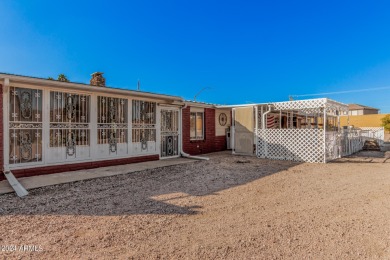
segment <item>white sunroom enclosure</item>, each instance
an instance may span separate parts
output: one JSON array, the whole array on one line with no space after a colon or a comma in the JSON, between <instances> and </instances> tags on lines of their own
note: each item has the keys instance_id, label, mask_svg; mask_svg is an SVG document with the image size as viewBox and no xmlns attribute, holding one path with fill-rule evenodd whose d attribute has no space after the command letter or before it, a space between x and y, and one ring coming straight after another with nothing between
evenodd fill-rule
<instances>
[{"instance_id":1,"label":"white sunroom enclosure","mask_svg":"<svg viewBox=\"0 0 390 260\"><path fill-rule=\"evenodd\" d=\"M363 145L359 134L341 128L339 118L342 113L348 110L347 105L326 98L316 99L291 101L239 106L233 107L234 126L233 124L234 152L236 153L251 154L255 153L258 157L263 158L321 163L323 163L360 150Z\"/></svg>"},{"instance_id":2,"label":"white sunroom enclosure","mask_svg":"<svg viewBox=\"0 0 390 260\"><path fill-rule=\"evenodd\" d=\"M156 155L160 157L170 157L179 155L181 125L177 122L181 112L180 107L183 101L180 97L125 90L71 83L66 83L41 79L13 76L4 81L3 90L4 168L9 170L51 165L125 158L141 156Z\"/></svg>"}]
</instances>

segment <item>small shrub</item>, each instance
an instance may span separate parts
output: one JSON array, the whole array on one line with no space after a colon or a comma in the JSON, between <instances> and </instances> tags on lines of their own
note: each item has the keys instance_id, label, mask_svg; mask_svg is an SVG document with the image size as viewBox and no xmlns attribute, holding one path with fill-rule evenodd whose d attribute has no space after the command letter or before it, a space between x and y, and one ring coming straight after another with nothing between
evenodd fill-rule
<instances>
[{"instance_id":1,"label":"small shrub","mask_svg":"<svg viewBox=\"0 0 390 260\"><path fill-rule=\"evenodd\" d=\"M390 131L390 114L387 115L381 119L382 123L382 125L386 131Z\"/></svg>"}]
</instances>

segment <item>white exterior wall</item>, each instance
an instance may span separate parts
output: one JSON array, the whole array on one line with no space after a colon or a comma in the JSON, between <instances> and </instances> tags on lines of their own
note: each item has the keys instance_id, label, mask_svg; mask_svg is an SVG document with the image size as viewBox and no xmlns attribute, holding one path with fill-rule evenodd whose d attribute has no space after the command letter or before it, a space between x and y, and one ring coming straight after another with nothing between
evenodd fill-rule
<instances>
[{"instance_id":1,"label":"white exterior wall","mask_svg":"<svg viewBox=\"0 0 390 260\"><path fill-rule=\"evenodd\" d=\"M150 155L160 155L160 124L160 112L165 103L171 103L162 99L144 98L140 96L134 97L127 95L91 91L94 87L85 86L85 89L81 90L68 89L63 87L50 86L39 86L26 83L12 82L8 86L20 88L38 89L42 91L42 150L43 152L41 161L9 164L10 157L9 150L10 143L9 124L9 106L10 94L6 85L3 92L4 142L4 168L7 170L40 167L44 166L69 164L77 162L86 162L125 158ZM90 95L90 105L89 109L90 115L89 127L90 133L89 146L76 146L77 156L73 157L65 156L65 147L50 147L50 91L56 91L70 93ZM108 153L108 144L97 144L97 100L98 96L127 99L127 143L118 143L116 153ZM156 102L156 122L155 126L156 134L156 141L151 141L147 142L147 149L141 149L141 143L132 143L132 100L139 100L152 102ZM180 105L170 105L170 107L180 111ZM181 134L181 123L179 131ZM7 78L4 82L8 82Z\"/></svg>"},{"instance_id":2,"label":"white exterior wall","mask_svg":"<svg viewBox=\"0 0 390 260\"><path fill-rule=\"evenodd\" d=\"M226 134L226 129L231 127L231 110L229 109L216 109L215 112L215 135L218 136L225 136ZM221 125L221 123L223 124L224 122L220 122L220 118L221 114L225 114L226 116L227 121L226 121L225 125Z\"/></svg>"}]
</instances>

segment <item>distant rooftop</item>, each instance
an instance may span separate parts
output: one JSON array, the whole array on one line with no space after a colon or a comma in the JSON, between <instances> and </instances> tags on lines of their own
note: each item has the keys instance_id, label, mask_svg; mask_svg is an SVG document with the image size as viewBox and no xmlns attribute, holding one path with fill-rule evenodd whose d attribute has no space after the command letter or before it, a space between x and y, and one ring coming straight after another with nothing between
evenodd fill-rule
<instances>
[{"instance_id":1,"label":"distant rooftop","mask_svg":"<svg viewBox=\"0 0 390 260\"><path fill-rule=\"evenodd\" d=\"M379 110L379 109L371 107L358 104L348 104L348 109L351 110Z\"/></svg>"}]
</instances>

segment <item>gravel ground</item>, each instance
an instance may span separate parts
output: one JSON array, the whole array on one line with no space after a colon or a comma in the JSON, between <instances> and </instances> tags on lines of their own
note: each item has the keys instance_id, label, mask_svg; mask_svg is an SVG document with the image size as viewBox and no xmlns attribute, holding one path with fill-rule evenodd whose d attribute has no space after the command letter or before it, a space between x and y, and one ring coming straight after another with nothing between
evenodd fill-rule
<instances>
[{"instance_id":1,"label":"gravel ground","mask_svg":"<svg viewBox=\"0 0 390 260\"><path fill-rule=\"evenodd\" d=\"M10 194L0 196L0 257L17 258L63 259L125 259L129 258L142 259L170 258L179 259L336 259L390 259L390 160L377 160L381 155L375 154L375 160L369 160L370 154L365 154L327 164L309 164L267 160L219 153L213 155L210 161L203 161L122 175L41 188L30 191L30 195L22 199Z\"/></svg>"}]
</instances>

